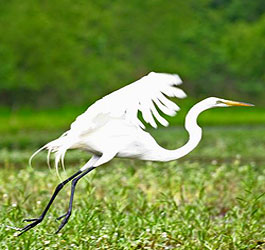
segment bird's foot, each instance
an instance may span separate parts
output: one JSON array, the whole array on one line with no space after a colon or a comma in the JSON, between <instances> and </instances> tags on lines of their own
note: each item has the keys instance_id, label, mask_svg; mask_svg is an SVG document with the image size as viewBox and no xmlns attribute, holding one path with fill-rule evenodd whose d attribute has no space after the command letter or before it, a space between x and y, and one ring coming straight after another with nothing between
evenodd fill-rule
<instances>
[{"instance_id":1,"label":"bird's foot","mask_svg":"<svg viewBox=\"0 0 265 250\"><path fill-rule=\"evenodd\" d=\"M37 221L41 218L34 218L30 219L23 219L23 222L30 222Z\"/></svg>"},{"instance_id":2,"label":"bird's foot","mask_svg":"<svg viewBox=\"0 0 265 250\"><path fill-rule=\"evenodd\" d=\"M68 212L64 214L63 215L58 217L57 219L56 217L56 220L60 220L68 215Z\"/></svg>"},{"instance_id":3,"label":"bird's foot","mask_svg":"<svg viewBox=\"0 0 265 250\"><path fill-rule=\"evenodd\" d=\"M32 228L39 224L43 219L43 217L38 217L40 218L28 219L24 219L23 221L29 222L33 222L29 224L22 228L13 227L9 226L8 227L17 231L21 231L20 232L17 236L20 236L21 235Z\"/></svg>"},{"instance_id":4,"label":"bird's foot","mask_svg":"<svg viewBox=\"0 0 265 250\"><path fill-rule=\"evenodd\" d=\"M68 212L57 218L57 220L59 220L63 218L64 218L61 223L57 231L55 232L58 233L59 233L62 228L66 225L71 215L71 211L68 211Z\"/></svg>"}]
</instances>

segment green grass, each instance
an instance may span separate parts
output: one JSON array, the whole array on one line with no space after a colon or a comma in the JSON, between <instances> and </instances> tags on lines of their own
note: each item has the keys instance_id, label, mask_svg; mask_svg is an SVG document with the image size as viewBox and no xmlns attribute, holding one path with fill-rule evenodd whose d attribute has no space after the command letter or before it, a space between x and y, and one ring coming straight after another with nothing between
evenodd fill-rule
<instances>
[{"instance_id":1,"label":"green grass","mask_svg":"<svg viewBox=\"0 0 265 250\"><path fill-rule=\"evenodd\" d=\"M22 218L36 217L40 214L55 187L60 181L53 170L49 171L45 164L45 153L35 158L33 170L28 166L27 161L31 153L41 145L59 135L63 131L25 131L2 134L0 144L0 213L0 249L265 249L265 187L265 157L264 150L265 132L263 126L220 126L218 127L205 127L203 140L195 151L179 161L168 163L156 163L116 159L94 171L85 179L78 183L74 204L74 211L69 222L59 235L54 234L60 223L54 219L66 211L69 197L70 185L68 185L56 200L46 219L39 226L16 238L14 230L4 227L8 225L23 227ZM160 144L168 148L179 147L188 137L181 127L151 131ZM67 170L61 172L62 178L70 176L90 157L85 152L73 151L67 154L66 162Z\"/></svg>"}]
</instances>

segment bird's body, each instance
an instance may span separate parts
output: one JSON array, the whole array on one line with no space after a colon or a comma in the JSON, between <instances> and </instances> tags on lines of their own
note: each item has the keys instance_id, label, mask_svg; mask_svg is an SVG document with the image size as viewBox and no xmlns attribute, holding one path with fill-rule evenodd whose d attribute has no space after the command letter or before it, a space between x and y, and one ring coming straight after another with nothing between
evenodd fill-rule
<instances>
[{"instance_id":1,"label":"bird's body","mask_svg":"<svg viewBox=\"0 0 265 250\"><path fill-rule=\"evenodd\" d=\"M149 156L153 149L155 149L159 147L155 141L150 135L150 134L144 131L140 128L130 123L125 120L117 118L107 122L99 128L95 130L88 133L80 138L78 138L78 142L71 146L71 149L82 149L96 155L100 156L107 155L115 157L124 158L134 158L144 160Z\"/></svg>"},{"instance_id":2,"label":"bird's body","mask_svg":"<svg viewBox=\"0 0 265 250\"><path fill-rule=\"evenodd\" d=\"M104 97L96 102L92 105L72 123L70 129L57 139L44 146L41 150L46 148L51 152L55 152L56 156L56 167L58 167L59 161L63 162L65 154L68 149L82 149L91 153L97 157L98 161L92 166L96 167L101 165L115 157L136 159L154 161L167 161L179 158L187 153L184 149L178 149L177 151L167 150L158 145L154 138L145 130L145 126L138 117L138 113L142 114L143 120L155 128L157 127L156 120L166 127L168 123L157 110L173 117L180 108L165 96L183 98L187 95L180 89L176 87L182 83L178 75L151 72L139 80L116 91ZM187 132L194 135L190 139L196 139L189 142L190 151L196 146L201 137L201 131L197 124L195 118L193 127Z\"/></svg>"},{"instance_id":3,"label":"bird's body","mask_svg":"<svg viewBox=\"0 0 265 250\"><path fill-rule=\"evenodd\" d=\"M175 115L179 108L175 103L167 99L165 96L183 98L187 95L176 86L181 84L182 82L178 75L151 72L139 80L120 89L108 95L97 101L92 105L72 123L70 129L57 139L47 144L40 150L45 149L56 154L56 167L58 167L59 161L63 162L65 154L68 149L82 149L90 152L99 158L97 163L93 163L95 167L99 166L115 157L155 161L164 161L165 149L161 148L150 134L144 130L145 126L138 117L138 113L141 112L144 121L148 123L156 129L157 125L155 119L164 126L168 126L168 122L159 114L158 109L162 112L171 116Z\"/></svg>"},{"instance_id":4,"label":"bird's body","mask_svg":"<svg viewBox=\"0 0 265 250\"><path fill-rule=\"evenodd\" d=\"M73 198L76 184L79 179L92 170L101 165L110 161L115 157L164 162L175 160L186 155L196 147L201 139L202 135L202 130L197 123L197 118L200 113L208 109L216 107L241 106L252 106L249 104L230 101L214 97L207 98L193 106L186 116L185 127L189 134L189 139L187 143L178 149L172 150L168 150L161 147L149 133L145 131L145 127L141 120L137 117L140 112L143 120L155 128L157 127L157 122L167 127L168 123L159 113L163 113L170 116L174 116L180 107L166 97L174 97L183 98L187 95L178 87L182 82L178 75L151 72L139 80L120 89L104 97L96 102L92 105L72 123L70 129L64 133L61 137L50 142L34 153L30 160L43 149L48 149L48 163L50 154L55 152L55 164L57 169L60 162L63 164L66 151L70 149L81 149L90 152L92 155L91 159L75 174L58 185L50 201L40 217L36 219L26 220L33 222L23 228L19 229L21 234L32 228L41 222L58 193L63 187L67 183L72 180L72 188L68 212L58 219L64 218L57 232L66 224L71 214Z\"/></svg>"}]
</instances>

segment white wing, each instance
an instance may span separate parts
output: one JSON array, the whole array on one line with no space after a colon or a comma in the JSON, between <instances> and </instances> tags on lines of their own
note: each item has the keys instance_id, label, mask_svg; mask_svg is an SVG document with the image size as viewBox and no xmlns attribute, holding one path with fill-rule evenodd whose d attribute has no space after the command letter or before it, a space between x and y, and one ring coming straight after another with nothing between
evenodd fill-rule
<instances>
[{"instance_id":1,"label":"white wing","mask_svg":"<svg viewBox=\"0 0 265 250\"><path fill-rule=\"evenodd\" d=\"M122 118L140 127L145 128L141 121L139 120L138 115L139 110L142 113L143 119L153 127L156 128L157 126L155 119L164 126L168 126L168 122L158 113L157 107L164 113L173 117L180 108L173 102L166 98L166 96L171 97L185 98L186 96L183 90L176 87L176 86L181 84L182 82L179 76L175 74L157 73L152 72L136 81L104 97L96 102L91 106L72 123L70 131L75 132L79 131L79 134L83 134L100 126L112 118Z\"/></svg>"}]
</instances>

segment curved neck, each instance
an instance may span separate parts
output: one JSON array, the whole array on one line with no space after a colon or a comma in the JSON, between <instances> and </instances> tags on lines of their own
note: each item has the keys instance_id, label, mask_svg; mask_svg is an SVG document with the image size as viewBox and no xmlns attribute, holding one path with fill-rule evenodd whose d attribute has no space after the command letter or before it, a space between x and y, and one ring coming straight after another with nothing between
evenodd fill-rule
<instances>
[{"instance_id":1,"label":"curved neck","mask_svg":"<svg viewBox=\"0 0 265 250\"><path fill-rule=\"evenodd\" d=\"M178 159L186 155L192 151L198 144L200 141L202 137L202 130L197 123L197 119L200 113L209 108L203 104L203 100L192 107L188 113L185 120L185 129L188 131L189 135L189 139L187 143L183 146L177 149L173 150L171 150L163 149L160 156L162 161L170 161Z\"/></svg>"}]
</instances>

